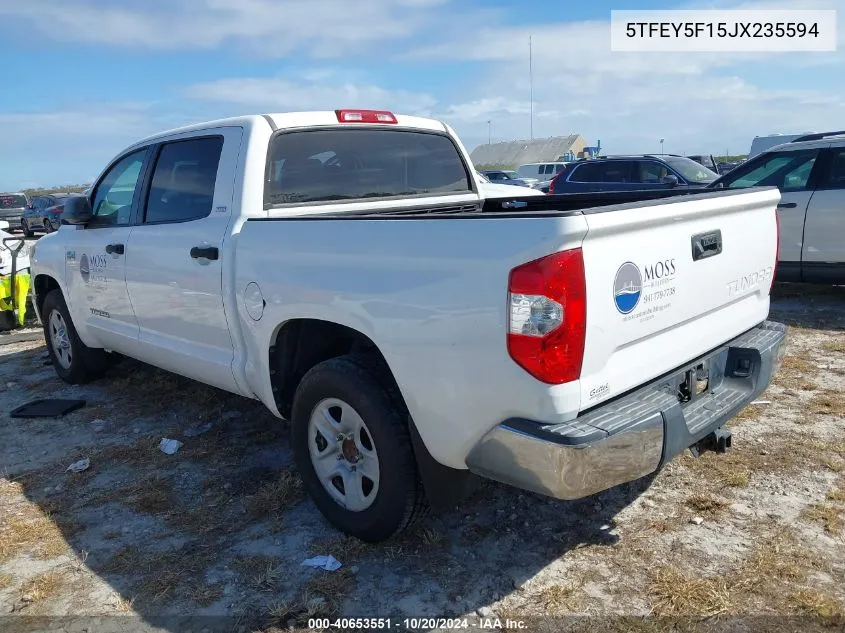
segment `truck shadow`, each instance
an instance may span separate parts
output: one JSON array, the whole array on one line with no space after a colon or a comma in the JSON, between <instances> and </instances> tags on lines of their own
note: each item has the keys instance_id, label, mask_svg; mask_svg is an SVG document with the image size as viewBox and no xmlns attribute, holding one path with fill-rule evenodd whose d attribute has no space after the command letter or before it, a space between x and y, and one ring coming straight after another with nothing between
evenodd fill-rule
<instances>
[{"instance_id":1,"label":"truck shadow","mask_svg":"<svg viewBox=\"0 0 845 633\"><path fill-rule=\"evenodd\" d=\"M366 545L332 529L306 497L292 468L286 424L275 419L260 405L126 359L105 378L88 386L63 386L45 363L43 345L32 341L15 353L1 348L0 397L2 404L0 483L0 541L0 572L15 579L0 591L0 611L29 616L109 617L134 613L142 625L176 632L195 627L213 630L259 630L272 626L306 625L312 616L457 616L472 613L522 589L539 572L581 546L611 547L618 542L613 518L636 499L650 483L650 478L574 502L561 502L487 482L456 509L428 517L408 533L377 545ZM11 420L6 412L32 399L49 396L86 398L87 407L56 420ZM333 573L301 566L302 560L331 553L345 565ZM163 437L184 442L176 455L166 455L157 447ZM90 466L80 473L67 472L68 464L88 458ZM44 621L28 616L17 624L36 631ZM50 578L51 591L38 591L39 582Z\"/></svg>"},{"instance_id":2,"label":"truck shadow","mask_svg":"<svg viewBox=\"0 0 845 633\"><path fill-rule=\"evenodd\" d=\"M790 283L776 283L773 288L771 299L770 318L793 327L812 329L845 330L845 286L838 286Z\"/></svg>"}]
</instances>

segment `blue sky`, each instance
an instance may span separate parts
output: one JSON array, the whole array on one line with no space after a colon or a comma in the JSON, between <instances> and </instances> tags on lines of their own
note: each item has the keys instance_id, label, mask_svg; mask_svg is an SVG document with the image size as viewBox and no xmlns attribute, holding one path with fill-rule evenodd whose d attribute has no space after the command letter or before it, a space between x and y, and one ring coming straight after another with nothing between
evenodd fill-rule
<instances>
[{"instance_id":1,"label":"blue sky","mask_svg":"<svg viewBox=\"0 0 845 633\"><path fill-rule=\"evenodd\" d=\"M608 152L657 152L663 136L667 153L744 153L755 134L845 128L845 0L716 2L524 0L151 0L0 0L0 21L5 27L0 46L0 81L5 88L0 105L0 190L90 182L114 154L144 135L188 123L237 114L346 107L373 107L441 118L454 126L469 149L487 141L489 119L494 140L529 137L528 35L533 37L535 137L579 133ZM836 53L747 54L611 53L608 23L611 9L730 8L800 8L839 9L839 49Z\"/></svg>"}]
</instances>

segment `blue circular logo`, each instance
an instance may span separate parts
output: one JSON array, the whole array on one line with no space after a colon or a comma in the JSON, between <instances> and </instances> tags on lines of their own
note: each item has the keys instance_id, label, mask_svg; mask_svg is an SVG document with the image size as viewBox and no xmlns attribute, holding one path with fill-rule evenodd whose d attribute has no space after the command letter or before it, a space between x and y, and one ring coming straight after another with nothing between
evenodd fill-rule
<instances>
[{"instance_id":1,"label":"blue circular logo","mask_svg":"<svg viewBox=\"0 0 845 633\"><path fill-rule=\"evenodd\" d=\"M625 262L617 271L614 282L614 300L617 310L623 314L628 314L634 310L638 304L641 296L642 286L642 276L637 266L631 262Z\"/></svg>"}]
</instances>

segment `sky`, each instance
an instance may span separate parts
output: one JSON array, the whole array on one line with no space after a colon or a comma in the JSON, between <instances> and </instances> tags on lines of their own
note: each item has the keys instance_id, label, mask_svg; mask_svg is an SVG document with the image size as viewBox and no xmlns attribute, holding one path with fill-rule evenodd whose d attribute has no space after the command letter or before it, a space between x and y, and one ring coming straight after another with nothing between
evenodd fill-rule
<instances>
[{"instance_id":1,"label":"sky","mask_svg":"<svg viewBox=\"0 0 845 633\"><path fill-rule=\"evenodd\" d=\"M534 138L581 133L592 146L599 139L604 153L658 152L662 136L666 153L747 153L754 135L845 129L845 0L730 1L595 0L161 0L0 0L0 85L5 86L0 103L0 191L92 182L115 154L146 135L182 125L239 114L359 107L436 117L453 126L469 150L487 141L526 139L530 133L529 35L532 41ZM625 53L610 51L610 9L838 9L838 51L825 53Z\"/></svg>"}]
</instances>

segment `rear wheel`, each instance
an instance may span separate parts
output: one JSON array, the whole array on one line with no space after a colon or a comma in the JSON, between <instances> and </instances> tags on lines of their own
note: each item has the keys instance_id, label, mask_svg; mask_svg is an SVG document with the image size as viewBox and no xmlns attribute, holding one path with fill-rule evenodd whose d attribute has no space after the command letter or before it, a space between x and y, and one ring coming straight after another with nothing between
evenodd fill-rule
<instances>
[{"instance_id":1,"label":"rear wheel","mask_svg":"<svg viewBox=\"0 0 845 633\"><path fill-rule=\"evenodd\" d=\"M45 233L51 233L55 231L50 220L45 220L44 223L44 229Z\"/></svg>"},{"instance_id":2,"label":"rear wheel","mask_svg":"<svg viewBox=\"0 0 845 633\"><path fill-rule=\"evenodd\" d=\"M21 220L21 228L23 233L26 238L30 238L34 236L34 232L30 229L28 224L25 220Z\"/></svg>"},{"instance_id":3,"label":"rear wheel","mask_svg":"<svg viewBox=\"0 0 845 633\"><path fill-rule=\"evenodd\" d=\"M79 384L88 382L100 376L107 365L107 354L104 350L87 347L79 338L72 321L64 299L60 290L52 290L45 298L42 310L43 325L48 352L55 370L61 379L71 384Z\"/></svg>"},{"instance_id":4,"label":"rear wheel","mask_svg":"<svg viewBox=\"0 0 845 633\"><path fill-rule=\"evenodd\" d=\"M391 390L386 380L363 359L355 356L344 356L320 363L307 373L296 391L291 419L291 438L295 459L307 490L322 513L340 530L369 542L381 541L408 527L425 509L425 500L410 440L403 403Z\"/></svg>"}]
</instances>

